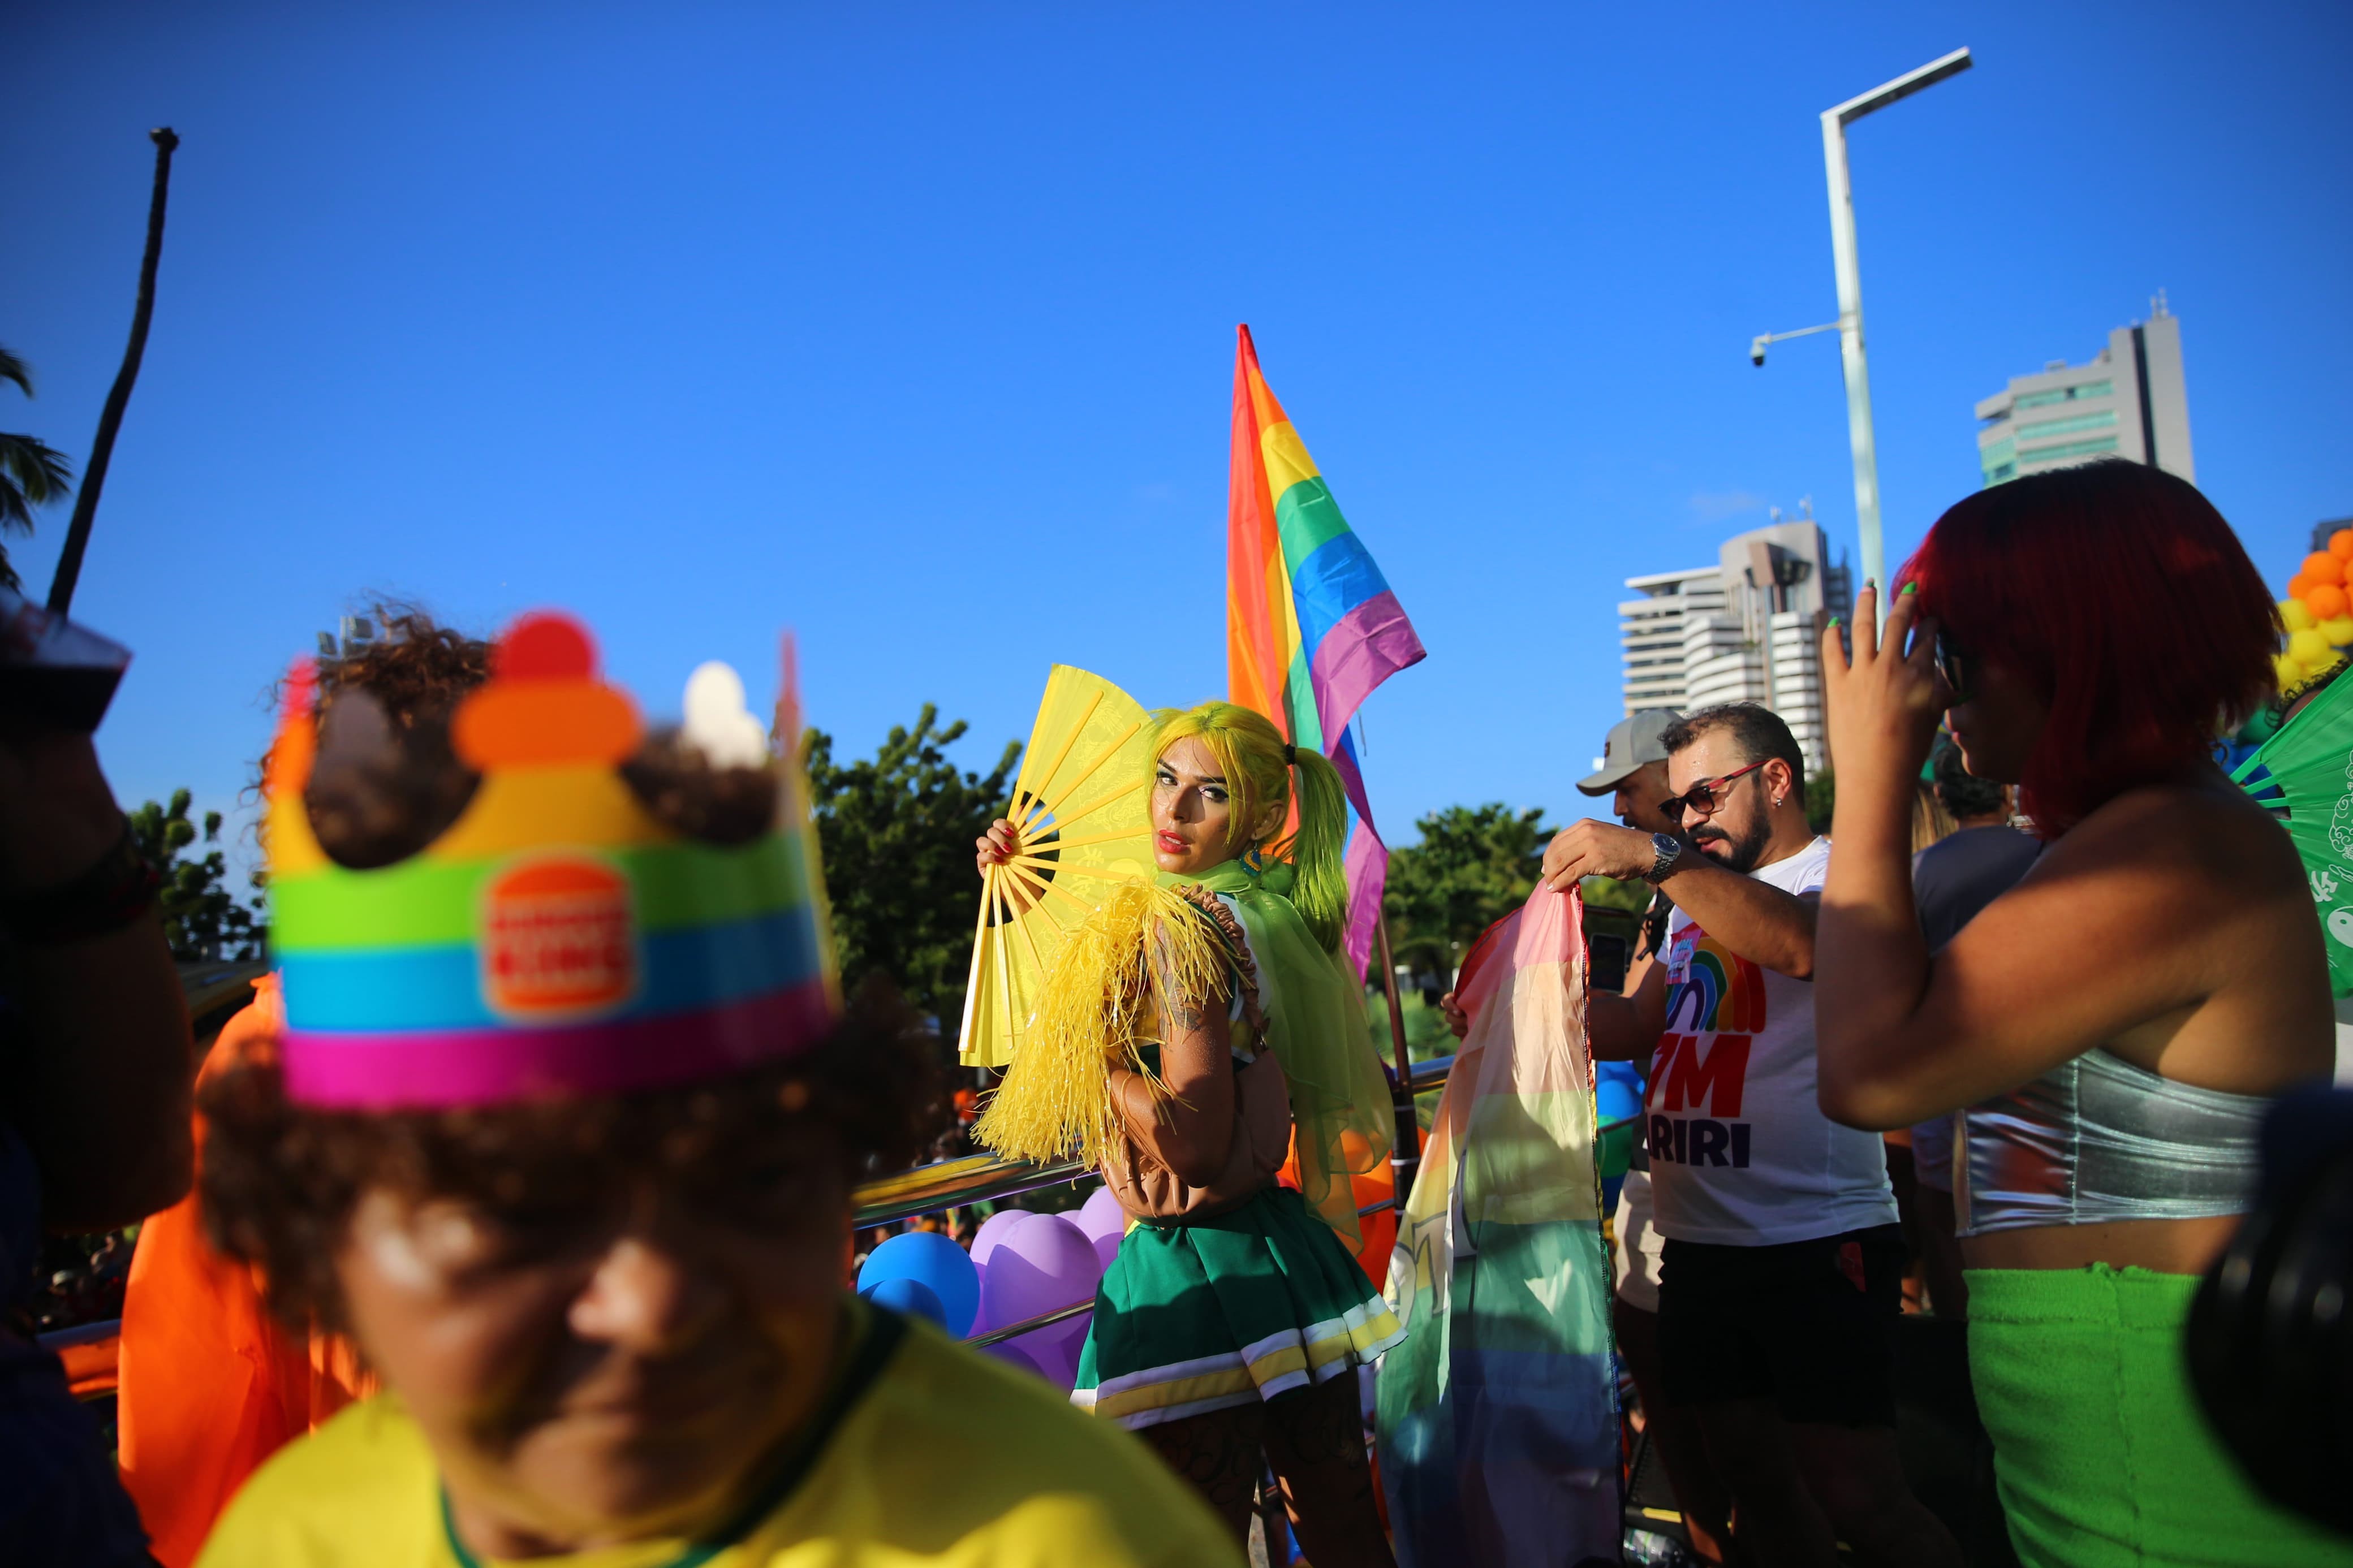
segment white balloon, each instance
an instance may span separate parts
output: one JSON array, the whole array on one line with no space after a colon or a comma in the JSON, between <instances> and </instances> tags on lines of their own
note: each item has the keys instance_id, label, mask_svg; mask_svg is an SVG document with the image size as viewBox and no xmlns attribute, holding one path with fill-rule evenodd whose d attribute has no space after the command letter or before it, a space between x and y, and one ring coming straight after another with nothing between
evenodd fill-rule
<instances>
[{"instance_id":1,"label":"white balloon","mask_svg":"<svg viewBox=\"0 0 2353 1568\"><path fill-rule=\"evenodd\" d=\"M701 664L690 676L684 693L684 719L681 732L683 740L701 752L712 766L723 768L764 766L768 758L766 731L746 708L744 684L728 664L714 660Z\"/></svg>"}]
</instances>

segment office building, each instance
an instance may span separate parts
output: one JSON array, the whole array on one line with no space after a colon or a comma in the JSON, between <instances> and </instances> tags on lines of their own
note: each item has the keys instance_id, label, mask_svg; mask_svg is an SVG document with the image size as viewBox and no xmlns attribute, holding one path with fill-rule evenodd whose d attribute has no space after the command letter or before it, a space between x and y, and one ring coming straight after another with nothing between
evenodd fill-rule
<instances>
[{"instance_id":1,"label":"office building","mask_svg":"<svg viewBox=\"0 0 2353 1568\"><path fill-rule=\"evenodd\" d=\"M1852 588L1844 563L1832 563L1824 532L1810 515L1781 521L1725 541L1715 564L1632 577L1625 584L1641 596L1620 603L1623 703L1627 713L1654 706L1687 710L1723 702L1752 700L1772 709L1788 723L1813 769L1821 768L1826 756L1819 656L1819 632L1825 617L1849 612Z\"/></svg>"},{"instance_id":2,"label":"office building","mask_svg":"<svg viewBox=\"0 0 2353 1568\"><path fill-rule=\"evenodd\" d=\"M2153 300L2150 320L2112 331L2107 347L2083 366L2053 360L2039 374L2011 379L2006 391L1978 403L1979 463L1985 485L2111 456L2156 466L2195 482L2178 317L2169 314L2162 292Z\"/></svg>"}]
</instances>

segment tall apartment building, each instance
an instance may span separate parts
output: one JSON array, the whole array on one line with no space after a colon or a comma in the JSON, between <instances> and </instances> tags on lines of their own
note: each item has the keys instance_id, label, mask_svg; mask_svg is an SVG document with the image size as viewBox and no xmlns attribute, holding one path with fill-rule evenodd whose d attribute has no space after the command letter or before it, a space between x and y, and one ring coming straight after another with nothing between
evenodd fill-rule
<instances>
[{"instance_id":1,"label":"tall apartment building","mask_svg":"<svg viewBox=\"0 0 2353 1568\"><path fill-rule=\"evenodd\" d=\"M1820 769L1826 756L1818 638L1825 616L1847 614L1852 598L1848 567L1831 560L1822 529L1808 515L1739 534L1720 546L1716 564L1627 578L1625 585L1641 595L1620 603L1623 700L1626 712L1660 706L1685 710L1725 701L1754 700L1771 708L1788 723L1812 767Z\"/></svg>"},{"instance_id":2,"label":"tall apartment building","mask_svg":"<svg viewBox=\"0 0 2353 1568\"><path fill-rule=\"evenodd\" d=\"M2087 363L2076 366L2054 360L2040 374L2010 379L2007 390L1975 405L1981 426L1978 438L1984 485L1991 486L2025 475L2112 456L2155 466L2195 482L2178 319L2169 313L2160 291L2148 321L2112 331L2107 347Z\"/></svg>"}]
</instances>

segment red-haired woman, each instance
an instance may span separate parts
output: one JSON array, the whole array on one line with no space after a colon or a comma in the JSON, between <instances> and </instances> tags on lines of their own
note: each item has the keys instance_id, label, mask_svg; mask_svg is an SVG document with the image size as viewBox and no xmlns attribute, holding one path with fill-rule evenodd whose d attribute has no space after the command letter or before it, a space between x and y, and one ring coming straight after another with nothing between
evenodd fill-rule
<instances>
[{"instance_id":1,"label":"red-haired woman","mask_svg":"<svg viewBox=\"0 0 2353 1568\"><path fill-rule=\"evenodd\" d=\"M2107 462L2038 475L1972 495L1942 516L1911 562L1881 633L1866 585L1847 656L1835 625L1823 640L1831 739L1841 783L1818 949L1820 1100L1834 1120L1881 1130L1959 1110L1968 1140L1966 1180L1955 1194L1969 1289L1971 1371L2014 1543L2026 1564L2339 1563L2344 1551L2256 1498L2193 1411L2179 1343L2193 1287L2253 1199L2260 1112L2284 1088L2330 1070L2333 1025L2322 935L2289 839L2213 763L2211 741L2268 696L2277 627L2268 593L2226 521L2192 485L2149 467ZM1972 774L2018 785L2046 848L2027 876L1934 953L1916 926L1908 872L1913 784L1943 711Z\"/></svg>"}]
</instances>

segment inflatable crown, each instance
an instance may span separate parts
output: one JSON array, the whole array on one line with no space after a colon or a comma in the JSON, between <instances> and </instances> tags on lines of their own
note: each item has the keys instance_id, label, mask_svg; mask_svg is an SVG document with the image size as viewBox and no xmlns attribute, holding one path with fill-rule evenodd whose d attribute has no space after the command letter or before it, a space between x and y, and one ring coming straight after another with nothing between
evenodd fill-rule
<instances>
[{"instance_id":1,"label":"inflatable crown","mask_svg":"<svg viewBox=\"0 0 2353 1568\"><path fill-rule=\"evenodd\" d=\"M839 1010L816 850L802 789L781 782L774 820L752 841L730 847L689 838L655 819L618 770L638 751L643 729L631 700L598 678L594 643L575 620L545 613L516 622L492 648L491 679L462 700L451 720L451 747L480 780L456 821L415 856L375 869L351 869L330 859L314 833L303 794L319 748L314 679L308 659L296 668L267 776L272 949L282 965L286 1024L281 1059L289 1099L316 1107L387 1110L484 1105L543 1096L629 1092L715 1078L802 1051L828 1035ZM773 763L732 670L706 664L689 686L687 734L714 763L797 770ZM788 742L797 734L788 650L781 726Z\"/></svg>"}]
</instances>

